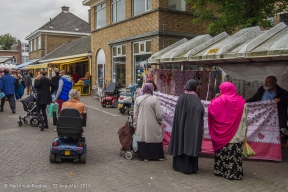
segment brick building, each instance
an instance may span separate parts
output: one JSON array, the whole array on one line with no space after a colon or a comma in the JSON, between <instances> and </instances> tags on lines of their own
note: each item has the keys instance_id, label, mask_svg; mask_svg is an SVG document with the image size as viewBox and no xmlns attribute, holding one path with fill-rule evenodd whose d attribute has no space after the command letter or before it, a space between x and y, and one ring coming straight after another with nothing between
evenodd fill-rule
<instances>
[{"instance_id":1,"label":"brick building","mask_svg":"<svg viewBox=\"0 0 288 192\"><path fill-rule=\"evenodd\" d=\"M98 78L104 78L107 83L113 81L121 83L124 87L140 78L141 81L140 67L146 66L147 60L151 55L181 39L186 38L190 39L205 32L206 26L196 26L192 24L193 15L190 9L191 6L187 5L184 0L94 0L85 0L81 3L85 6L90 6L90 10L91 34L92 62L92 84L96 83Z\"/></svg>"},{"instance_id":2,"label":"brick building","mask_svg":"<svg viewBox=\"0 0 288 192\"><path fill-rule=\"evenodd\" d=\"M22 61L22 49L21 47L22 45L20 40L17 40L17 43L11 46L11 50L0 50L0 63L13 64L21 63Z\"/></svg>"},{"instance_id":3,"label":"brick building","mask_svg":"<svg viewBox=\"0 0 288 192\"><path fill-rule=\"evenodd\" d=\"M34 59L38 59L46 55L65 43L84 36L90 35L90 24L85 21L81 19L73 14L69 12L69 7L63 6L61 13L46 23L41 27L26 37L26 40L29 41L29 58L30 60Z\"/></svg>"}]
</instances>

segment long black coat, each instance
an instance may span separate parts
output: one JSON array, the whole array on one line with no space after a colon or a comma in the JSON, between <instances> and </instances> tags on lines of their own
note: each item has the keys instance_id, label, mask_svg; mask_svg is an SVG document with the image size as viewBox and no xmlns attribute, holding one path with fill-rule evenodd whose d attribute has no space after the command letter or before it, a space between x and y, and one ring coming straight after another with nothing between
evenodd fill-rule
<instances>
[{"instance_id":1,"label":"long black coat","mask_svg":"<svg viewBox=\"0 0 288 192\"><path fill-rule=\"evenodd\" d=\"M186 94L182 94L179 98L176 107L174 117L172 132L169 147L169 154L175 156L179 156L184 154L189 156L198 157L198 152L202 151L201 150L203 133L203 124L204 108L198 96Z\"/></svg>"},{"instance_id":2,"label":"long black coat","mask_svg":"<svg viewBox=\"0 0 288 192\"><path fill-rule=\"evenodd\" d=\"M284 89L277 85L276 86L276 93L277 91L275 98L280 98L280 102L277 103L279 120L279 127L282 128L286 128L287 126L287 119L288 121L287 112L288 96L288 92ZM246 101L247 103L252 102L261 101L265 90L262 85L258 90L256 94L254 94L252 98L251 98Z\"/></svg>"},{"instance_id":3,"label":"long black coat","mask_svg":"<svg viewBox=\"0 0 288 192\"><path fill-rule=\"evenodd\" d=\"M55 90L55 87L51 80L45 77L43 77L38 80L35 80L34 86L37 90L37 97L36 104L39 105L46 104L50 104L52 101L51 93Z\"/></svg>"}]
</instances>

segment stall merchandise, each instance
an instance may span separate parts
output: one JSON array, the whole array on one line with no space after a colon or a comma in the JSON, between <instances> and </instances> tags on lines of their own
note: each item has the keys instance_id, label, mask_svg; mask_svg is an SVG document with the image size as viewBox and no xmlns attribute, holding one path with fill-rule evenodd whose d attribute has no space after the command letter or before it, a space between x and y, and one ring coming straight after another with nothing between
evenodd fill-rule
<instances>
[{"instance_id":1,"label":"stall merchandise","mask_svg":"<svg viewBox=\"0 0 288 192\"><path fill-rule=\"evenodd\" d=\"M270 160L277 161L282 161L281 143L279 126L278 119L277 103L273 101L260 101L262 102L247 103L248 111L248 123L247 140L249 144L253 149L256 153L256 155L249 158L254 159ZM178 96L174 96L162 93L154 92L154 93L159 99L162 110L163 118L163 123L164 135L163 146L167 148L169 145L173 122L174 116L174 112L177 104ZM207 154L212 154L214 153L208 127L208 106L210 103L210 101L204 101L200 101L203 103L205 111L204 120L204 132L202 146L202 153Z\"/></svg>"},{"instance_id":2,"label":"stall merchandise","mask_svg":"<svg viewBox=\"0 0 288 192\"><path fill-rule=\"evenodd\" d=\"M218 75L218 72L214 71L201 71L185 70L181 70L175 69L167 70L157 69L154 73L154 79L159 92L164 93L171 95L180 96L185 91L184 88L187 81L191 79L196 79L199 84L200 90L198 94L199 94L200 99L205 100L211 100L216 92L214 90L215 80Z\"/></svg>"}]
</instances>

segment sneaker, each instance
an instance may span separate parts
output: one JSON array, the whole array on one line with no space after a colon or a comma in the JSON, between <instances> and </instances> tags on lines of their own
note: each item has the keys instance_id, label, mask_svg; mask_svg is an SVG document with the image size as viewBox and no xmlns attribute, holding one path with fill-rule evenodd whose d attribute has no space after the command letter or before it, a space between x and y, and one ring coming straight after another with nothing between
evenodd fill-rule
<instances>
[{"instance_id":1,"label":"sneaker","mask_svg":"<svg viewBox=\"0 0 288 192\"><path fill-rule=\"evenodd\" d=\"M164 158L158 160L161 161L169 159L168 158L168 156L164 156Z\"/></svg>"},{"instance_id":2,"label":"sneaker","mask_svg":"<svg viewBox=\"0 0 288 192\"><path fill-rule=\"evenodd\" d=\"M144 159L145 163L146 162L150 161L148 159Z\"/></svg>"},{"instance_id":3,"label":"sneaker","mask_svg":"<svg viewBox=\"0 0 288 192\"><path fill-rule=\"evenodd\" d=\"M281 128L281 132L285 135L288 136L288 130L285 128Z\"/></svg>"}]
</instances>

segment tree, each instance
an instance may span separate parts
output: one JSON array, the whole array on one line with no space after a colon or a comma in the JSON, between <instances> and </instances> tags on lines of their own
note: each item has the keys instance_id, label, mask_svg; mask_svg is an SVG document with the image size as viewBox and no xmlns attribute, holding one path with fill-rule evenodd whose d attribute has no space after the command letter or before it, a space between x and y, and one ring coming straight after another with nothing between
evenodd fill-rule
<instances>
[{"instance_id":1,"label":"tree","mask_svg":"<svg viewBox=\"0 0 288 192\"><path fill-rule=\"evenodd\" d=\"M12 37L11 34L7 33L8 34L0 35L0 49L3 50L10 50L12 45L16 43L17 41L16 37Z\"/></svg>"},{"instance_id":2,"label":"tree","mask_svg":"<svg viewBox=\"0 0 288 192\"><path fill-rule=\"evenodd\" d=\"M185 0L189 3L192 3L192 9L194 12L195 20L194 18L193 23L197 24L204 23L208 23L207 32L213 35L218 34L224 31L231 34L233 32L239 29L255 26L259 26L265 28L272 26L270 22L267 18L273 16L278 13L284 12L288 10L288 0Z\"/></svg>"}]
</instances>

